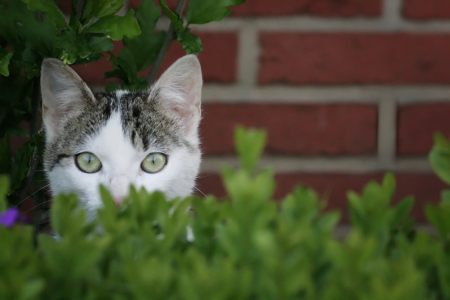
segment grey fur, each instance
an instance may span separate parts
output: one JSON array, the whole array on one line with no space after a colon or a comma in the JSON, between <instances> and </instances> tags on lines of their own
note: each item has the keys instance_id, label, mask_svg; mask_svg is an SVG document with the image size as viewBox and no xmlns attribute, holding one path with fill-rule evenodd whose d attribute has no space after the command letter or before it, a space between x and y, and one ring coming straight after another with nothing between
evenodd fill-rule
<instances>
[{"instance_id":1,"label":"grey fur","mask_svg":"<svg viewBox=\"0 0 450 300\"><path fill-rule=\"evenodd\" d=\"M44 163L46 171L50 171L58 164L64 165L72 163L77 146L83 144L88 137L97 134L101 128L105 125L114 112L120 113L124 133L131 141L135 147L147 150L150 145L159 149L163 152L168 153L173 147L187 147L190 152L200 152L198 146L192 145L184 138L177 120L170 117L165 113L157 99L149 99L150 91L140 92L127 92L121 95L120 100L115 93L94 93L95 103L86 95L83 99L83 106L78 114L67 121L65 124L61 134L55 138L46 146L44 154Z\"/></svg>"}]
</instances>

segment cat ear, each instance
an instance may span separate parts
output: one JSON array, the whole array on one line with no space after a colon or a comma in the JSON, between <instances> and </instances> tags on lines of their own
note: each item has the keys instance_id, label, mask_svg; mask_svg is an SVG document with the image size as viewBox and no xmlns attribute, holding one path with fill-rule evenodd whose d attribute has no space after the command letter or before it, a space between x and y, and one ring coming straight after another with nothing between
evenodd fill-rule
<instances>
[{"instance_id":1,"label":"cat ear","mask_svg":"<svg viewBox=\"0 0 450 300\"><path fill-rule=\"evenodd\" d=\"M46 58L43 62L41 70L41 84L43 120L46 131L46 138L47 142L51 141L54 137L60 134L66 122L81 113L86 101L96 101L92 92L79 76L68 66L62 67L62 61L52 58Z\"/></svg>"},{"instance_id":2,"label":"cat ear","mask_svg":"<svg viewBox=\"0 0 450 300\"><path fill-rule=\"evenodd\" d=\"M198 127L201 117L201 102L202 76L200 63L195 55L187 55L177 60L171 67L168 68L163 74L157 82L153 85L150 95L150 99L155 99L161 105L168 115L173 117L180 122L187 137L197 138L197 133Z\"/></svg>"}]
</instances>

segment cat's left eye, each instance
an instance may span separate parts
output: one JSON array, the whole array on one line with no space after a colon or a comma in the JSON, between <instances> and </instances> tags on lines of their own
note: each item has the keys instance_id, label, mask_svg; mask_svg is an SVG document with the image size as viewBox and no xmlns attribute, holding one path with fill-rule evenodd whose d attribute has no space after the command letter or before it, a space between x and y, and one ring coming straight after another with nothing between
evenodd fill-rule
<instances>
[{"instance_id":1,"label":"cat's left eye","mask_svg":"<svg viewBox=\"0 0 450 300\"><path fill-rule=\"evenodd\" d=\"M88 152L84 152L77 155L76 154L75 160L77 167L82 171L88 173L93 173L97 172L101 169L102 165L100 160L92 153Z\"/></svg>"},{"instance_id":2,"label":"cat's left eye","mask_svg":"<svg viewBox=\"0 0 450 300\"><path fill-rule=\"evenodd\" d=\"M161 153L151 153L142 161L141 166L142 170L148 173L156 173L162 170L165 166L167 162L167 156Z\"/></svg>"}]
</instances>

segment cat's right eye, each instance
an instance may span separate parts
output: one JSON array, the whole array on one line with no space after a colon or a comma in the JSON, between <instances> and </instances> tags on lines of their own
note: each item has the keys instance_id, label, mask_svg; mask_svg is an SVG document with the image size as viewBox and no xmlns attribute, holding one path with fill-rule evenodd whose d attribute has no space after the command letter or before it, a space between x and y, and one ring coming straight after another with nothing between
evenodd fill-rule
<instances>
[{"instance_id":1,"label":"cat's right eye","mask_svg":"<svg viewBox=\"0 0 450 300\"><path fill-rule=\"evenodd\" d=\"M82 172L89 173L93 173L97 172L101 169L102 165L100 160L92 153L88 152L84 152L77 155L76 154L75 161L77 166Z\"/></svg>"}]
</instances>

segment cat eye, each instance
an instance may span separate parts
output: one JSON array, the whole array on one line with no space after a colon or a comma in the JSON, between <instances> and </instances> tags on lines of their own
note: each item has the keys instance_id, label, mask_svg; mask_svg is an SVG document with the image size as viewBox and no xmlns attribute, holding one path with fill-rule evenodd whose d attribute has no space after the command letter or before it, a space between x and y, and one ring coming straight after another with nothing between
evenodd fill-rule
<instances>
[{"instance_id":1,"label":"cat eye","mask_svg":"<svg viewBox=\"0 0 450 300\"><path fill-rule=\"evenodd\" d=\"M100 160L93 154L89 152L85 152L77 155L76 154L75 160L77 167L82 171L88 173L93 173L97 172L101 169L102 165Z\"/></svg>"},{"instance_id":2,"label":"cat eye","mask_svg":"<svg viewBox=\"0 0 450 300\"><path fill-rule=\"evenodd\" d=\"M151 153L142 161L141 166L142 170L148 173L156 173L162 170L165 166L167 162L167 156L161 153Z\"/></svg>"}]
</instances>

